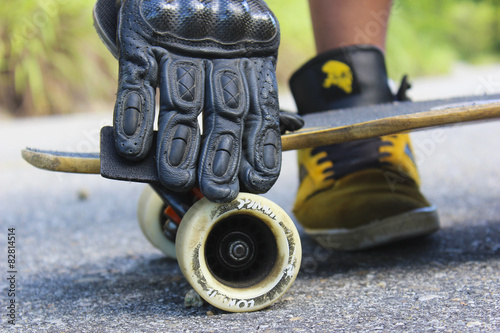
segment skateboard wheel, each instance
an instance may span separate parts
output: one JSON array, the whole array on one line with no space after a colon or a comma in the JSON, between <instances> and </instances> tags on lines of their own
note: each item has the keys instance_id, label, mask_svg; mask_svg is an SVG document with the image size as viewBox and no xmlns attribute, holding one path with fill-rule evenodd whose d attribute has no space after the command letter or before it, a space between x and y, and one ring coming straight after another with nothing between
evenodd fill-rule
<instances>
[{"instance_id":1,"label":"skateboard wheel","mask_svg":"<svg viewBox=\"0 0 500 333\"><path fill-rule=\"evenodd\" d=\"M166 206L158 194L148 185L143 191L140 197L137 211L137 215L140 227L145 236L152 245L162 251L165 256L169 258L176 259L175 244L171 240L166 237L163 231L163 226L166 221L166 217L164 213Z\"/></svg>"},{"instance_id":2,"label":"skateboard wheel","mask_svg":"<svg viewBox=\"0 0 500 333\"><path fill-rule=\"evenodd\" d=\"M213 203L204 198L193 205L185 215L178 229L176 241L176 250L180 268L187 280L205 301L220 309L231 312L242 312L259 310L272 304L284 294L292 284L299 271L301 259L301 245L299 235L290 217L278 205L260 196L241 192L234 201L226 204Z\"/></svg>"}]
</instances>

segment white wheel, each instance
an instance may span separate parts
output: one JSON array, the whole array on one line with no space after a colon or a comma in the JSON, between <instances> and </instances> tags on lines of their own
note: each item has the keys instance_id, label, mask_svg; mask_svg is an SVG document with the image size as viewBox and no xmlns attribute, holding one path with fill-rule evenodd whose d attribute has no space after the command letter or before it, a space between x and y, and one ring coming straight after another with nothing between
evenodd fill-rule
<instances>
[{"instance_id":1,"label":"white wheel","mask_svg":"<svg viewBox=\"0 0 500 333\"><path fill-rule=\"evenodd\" d=\"M150 243L164 253L168 258L176 259L175 244L164 235L163 228L166 218L164 214L164 211L166 207L159 195L148 185L143 191L140 197L138 204L137 216L141 230Z\"/></svg>"},{"instance_id":2,"label":"white wheel","mask_svg":"<svg viewBox=\"0 0 500 333\"><path fill-rule=\"evenodd\" d=\"M185 277L195 290L209 303L225 311L236 312L254 311L267 307L281 297L293 283L299 271L301 259L301 245L298 233L292 220L279 206L261 196L241 192L237 199L227 204L216 204L203 199L194 204L184 217L177 232L176 245L179 266Z\"/></svg>"}]
</instances>

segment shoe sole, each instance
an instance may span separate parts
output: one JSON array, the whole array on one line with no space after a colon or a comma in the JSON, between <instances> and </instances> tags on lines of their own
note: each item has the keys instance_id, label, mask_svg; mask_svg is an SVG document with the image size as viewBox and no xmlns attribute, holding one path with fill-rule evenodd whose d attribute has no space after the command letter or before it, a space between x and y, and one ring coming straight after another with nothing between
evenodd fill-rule
<instances>
[{"instance_id":1,"label":"shoe sole","mask_svg":"<svg viewBox=\"0 0 500 333\"><path fill-rule=\"evenodd\" d=\"M436 208L431 206L414 210L409 212L381 220L376 220L369 224L353 229L338 229L334 230L330 229L305 229L305 232L323 247L327 249L348 251L361 250L389 243L411 238L427 235L439 230L439 221Z\"/></svg>"}]
</instances>

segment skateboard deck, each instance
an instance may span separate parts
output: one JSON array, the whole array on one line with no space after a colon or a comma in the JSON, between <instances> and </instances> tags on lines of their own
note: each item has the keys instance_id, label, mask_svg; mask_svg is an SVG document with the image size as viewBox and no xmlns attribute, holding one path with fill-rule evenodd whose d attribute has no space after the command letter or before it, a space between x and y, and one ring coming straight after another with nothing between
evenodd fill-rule
<instances>
[{"instance_id":1,"label":"skateboard deck","mask_svg":"<svg viewBox=\"0 0 500 333\"><path fill-rule=\"evenodd\" d=\"M416 102L397 102L365 107L360 107L329 111L322 113L309 114L304 116L305 126L300 130L282 135L282 150L285 151L345 142L434 127L470 122L491 120L500 118L500 94L492 95L466 97ZM52 171L79 173L101 174L108 178L144 182L158 182L154 149L144 161L138 162L131 162L121 158L115 150L112 138L112 131L111 127L104 127L101 133L101 153L74 153L51 151L27 148L22 151L23 158L36 167Z\"/></svg>"},{"instance_id":2,"label":"skateboard deck","mask_svg":"<svg viewBox=\"0 0 500 333\"><path fill-rule=\"evenodd\" d=\"M75 173L100 174L100 153L75 153L54 151L26 148L21 151L22 157L27 161L34 166L45 170L54 171Z\"/></svg>"}]
</instances>

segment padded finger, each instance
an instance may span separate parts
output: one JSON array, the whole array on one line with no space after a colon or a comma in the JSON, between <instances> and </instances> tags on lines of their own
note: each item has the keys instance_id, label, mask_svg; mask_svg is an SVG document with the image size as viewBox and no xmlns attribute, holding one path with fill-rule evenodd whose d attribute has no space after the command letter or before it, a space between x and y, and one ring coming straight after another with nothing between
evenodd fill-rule
<instances>
[{"instance_id":1,"label":"padded finger","mask_svg":"<svg viewBox=\"0 0 500 333\"><path fill-rule=\"evenodd\" d=\"M154 116L154 111L155 107L154 102L155 90L157 79L157 66L156 61L153 55L148 53L145 49L138 48L133 50L123 48L120 56L119 79L118 90L114 113L114 122L115 144L118 152L123 156L131 160L139 160L144 159L149 152L152 144Z\"/></svg>"},{"instance_id":2,"label":"padded finger","mask_svg":"<svg viewBox=\"0 0 500 333\"><path fill-rule=\"evenodd\" d=\"M217 202L227 202L233 200L239 192L238 170L241 156L241 143L243 132L244 120L248 110L248 91L244 73L243 61L239 59L219 59L207 63L207 71L204 128L204 136L198 171L201 192L210 200Z\"/></svg>"},{"instance_id":3,"label":"padded finger","mask_svg":"<svg viewBox=\"0 0 500 333\"><path fill-rule=\"evenodd\" d=\"M288 131L292 132L301 129L304 125L304 121L302 117L296 113L281 110L279 114L280 131L282 135L283 134L284 134Z\"/></svg>"},{"instance_id":4,"label":"padded finger","mask_svg":"<svg viewBox=\"0 0 500 333\"><path fill-rule=\"evenodd\" d=\"M275 183L279 175L281 167L281 143L279 119L279 109L277 85L273 57L251 59L248 68L248 75L250 102L249 112L245 125L244 144L240 170L240 179L247 191L258 193L267 192Z\"/></svg>"},{"instance_id":5,"label":"padded finger","mask_svg":"<svg viewBox=\"0 0 500 333\"><path fill-rule=\"evenodd\" d=\"M157 142L157 165L160 180L164 186L175 191L186 191L193 187L196 179L196 167L200 144L200 133L197 118L203 107L203 87L204 77L202 60L187 58L182 59L168 58L161 63L160 99L159 131Z\"/></svg>"}]
</instances>

